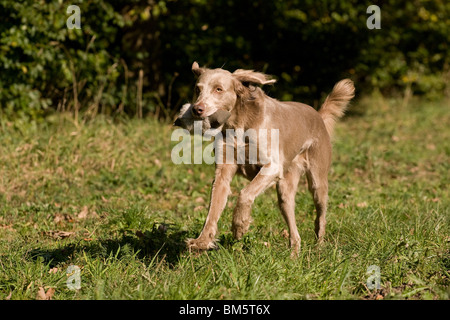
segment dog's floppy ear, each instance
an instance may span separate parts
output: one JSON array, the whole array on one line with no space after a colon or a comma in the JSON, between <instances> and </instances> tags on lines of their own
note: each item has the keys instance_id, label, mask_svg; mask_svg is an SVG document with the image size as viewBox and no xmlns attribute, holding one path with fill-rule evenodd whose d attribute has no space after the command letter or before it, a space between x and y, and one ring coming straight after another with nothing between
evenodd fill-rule
<instances>
[{"instance_id":1,"label":"dog's floppy ear","mask_svg":"<svg viewBox=\"0 0 450 320\"><path fill-rule=\"evenodd\" d=\"M239 81L245 85L252 84L261 85L272 84L276 82L276 80L271 78L267 75L263 73L252 71L254 70L249 70L237 69L232 75Z\"/></svg>"},{"instance_id":2,"label":"dog's floppy ear","mask_svg":"<svg viewBox=\"0 0 450 320\"><path fill-rule=\"evenodd\" d=\"M200 76L205 70L205 68L200 68L199 64L195 61L194 61L192 65L192 71L196 76Z\"/></svg>"}]
</instances>

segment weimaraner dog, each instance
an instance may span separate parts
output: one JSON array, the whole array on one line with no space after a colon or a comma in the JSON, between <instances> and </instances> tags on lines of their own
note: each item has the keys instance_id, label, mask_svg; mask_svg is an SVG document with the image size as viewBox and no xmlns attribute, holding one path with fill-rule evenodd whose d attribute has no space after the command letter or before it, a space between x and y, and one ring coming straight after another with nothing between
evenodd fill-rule
<instances>
[{"instance_id":1,"label":"weimaraner dog","mask_svg":"<svg viewBox=\"0 0 450 320\"><path fill-rule=\"evenodd\" d=\"M316 209L315 230L318 243L322 243L325 232L328 195L328 173L331 164L332 148L331 139L336 120L342 116L349 102L354 96L355 89L352 81L348 79L339 81L325 100L319 111L307 105L296 102L280 101L266 95L260 86L276 83L265 74L248 70L238 69L232 73L223 69L210 69L199 66L195 61L191 69L198 78L195 88L194 103L183 107L175 124L192 131L192 121L196 120L203 121L203 130L213 127L224 133L230 129L257 132L277 131L276 140L270 133L267 145L255 140L255 135L247 135L244 143L247 151L250 144L256 145L259 157L252 162L246 161L218 161L215 165L215 173L208 214L202 231L197 239L187 239L189 249L206 250L216 247L217 223L226 205L232 179L235 174L240 174L250 180L249 184L240 191L232 220L232 230L235 238L240 239L248 229L251 219L251 208L255 198L272 185L276 184L279 206L289 230L290 245L294 256L299 253L301 240L297 229L295 215L295 197L300 179L305 173ZM220 155L215 159L224 159L227 147L223 147ZM269 151L263 150L263 146L267 147L270 143ZM230 140L221 140L226 146ZM234 140L234 147L238 143Z\"/></svg>"}]
</instances>

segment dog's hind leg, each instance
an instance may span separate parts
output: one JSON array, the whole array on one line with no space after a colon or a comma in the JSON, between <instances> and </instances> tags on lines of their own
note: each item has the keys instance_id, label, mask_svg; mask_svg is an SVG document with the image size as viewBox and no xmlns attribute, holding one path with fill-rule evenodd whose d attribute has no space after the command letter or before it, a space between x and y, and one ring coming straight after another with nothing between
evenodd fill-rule
<instances>
[{"instance_id":1,"label":"dog's hind leg","mask_svg":"<svg viewBox=\"0 0 450 320\"><path fill-rule=\"evenodd\" d=\"M313 197L314 203L316 209L315 230L317 240L319 244L323 242L325 232L326 222L327 205L328 199L328 167L322 168L316 166L312 166L306 172L308 182L308 186L311 193Z\"/></svg>"},{"instance_id":2,"label":"dog's hind leg","mask_svg":"<svg viewBox=\"0 0 450 320\"><path fill-rule=\"evenodd\" d=\"M298 186L299 180L303 172L302 168L294 165L284 174L283 178L278 181L277 186L277 191L279 206L282 214L288 226L289 230L290 242L290 246L292 249L292 256L294 257L298 255L300 248L301 241L296 224L295 215L295 198Z\"/></svg>"}]
</instances>

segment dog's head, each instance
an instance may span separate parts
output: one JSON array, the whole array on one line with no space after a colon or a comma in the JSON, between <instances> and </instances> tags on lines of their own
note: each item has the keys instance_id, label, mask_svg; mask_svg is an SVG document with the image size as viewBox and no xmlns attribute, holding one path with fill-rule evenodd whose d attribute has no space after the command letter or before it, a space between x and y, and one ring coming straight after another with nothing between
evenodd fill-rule
<instances>
[{"instance_id":1,"label":"dog's head","mask_svg":"<svg viewBox=\"0 0 450 320\"><path fill-rule=\"evenodd\" d=\"M244 95L249 91L252 90L252 86L258 85L273 84L277 80L271 79L268 75L250 70L238 69L232 73L223 69L209 69L199 67L198 63L194 62L192 66L192 72L199 77L195 86L194 107L194 113L198 116L208 116L220 109L231 112L235 106L238 98Z\"/></svg>"},{"instance_id":2,"label":"dog's head","mask_svg":"<svg viewBox=\"0 0 450 320\"><path fill-rule=\"evenodd\" d=\"M175 124L191 131L190 128L195 120L200 120L204 122L202 127L220 128L226 123L239 101L246 98L250 97L255 86L275 83L276 80L270 78L268 75L250 70L246 70L238 69L232 73L223 69L211 69L200 67L198 63L194 62L192 66L192 71L198 78L195 88L194 103L190 104L184 105ZM214 122L213 126L209 125Z\"/></svg>"}]
</instances>

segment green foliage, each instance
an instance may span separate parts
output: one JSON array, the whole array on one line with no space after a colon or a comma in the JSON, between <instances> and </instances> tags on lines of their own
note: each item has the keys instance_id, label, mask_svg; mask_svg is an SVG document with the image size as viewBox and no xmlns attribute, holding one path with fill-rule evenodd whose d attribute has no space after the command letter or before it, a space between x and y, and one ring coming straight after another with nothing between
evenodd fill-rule
<instances>
[{"instance_id":1,"label":"green foliage","mask_svg":"<svg viewBox=\"0 0 450 320\"><path fill-rule=\"evenodd\" d=\"M381 3L381 30L370 30L366 27L367 9L372 1L277 1L253 0L231 1L227 0L205 1L194 0L72 1L55 0L49 1L26 1L0 0L1 23L0 28L0 113L9 116L18 114L38 119L51 110L82 112L89 118L99 113L123 113L140 116L150 113L158 116L168 116L191 97L193 78L189 67L194 60L211 67L240 68L252 68L275 75L280 81L269 93L279 99L298 99L315 105L339 78L346 76L355 79L359 93L376 89L388 93L404 91L438 98L448 91L450 2L442 0L408 2L393 0ZM71 13L67 13L67 6L77 4L81 11L81 29L68 29L65 24Z\"/></svg>"}]
</instances>

